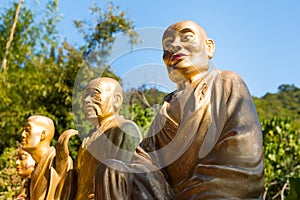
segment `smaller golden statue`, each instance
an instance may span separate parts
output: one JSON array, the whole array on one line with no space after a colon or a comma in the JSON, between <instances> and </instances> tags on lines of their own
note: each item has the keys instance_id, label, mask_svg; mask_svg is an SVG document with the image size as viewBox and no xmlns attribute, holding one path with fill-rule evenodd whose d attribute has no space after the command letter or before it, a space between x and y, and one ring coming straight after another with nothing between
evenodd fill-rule
<instances>
[{"instance_id":1,"label":"smaller golden statue","mask_svg":"<svg viewBox=\"0 0 300 200\"><path fill-rule=\"evenodd\" d=\"M50 118L38 115L29 117L22 133L22 148L31 154L36 163L36 169L31 173L30 192L30 199L53 199L57 200L64 199L68 199L71 192L69 187L66 185L71 185L68 181L72 180L69 177L73 167L72 159L68 156L69 152L67 147L67 143L70 137L78 133L74 130L67 130L61 135L56 145L57 151L50 143L54 135L54 123Z\"/></svg>"},{"instance_id":2,"label":"smaller golden statue","mask_svg":"<svg viewBox=\"0 0 300 200\"><path fill-rule=\"evenodd\" d=\"M79 200L94 199L94 185L95 173L98 165L102 162L108 159L115 159L120 160L126 163L130 162L136 148L139 144L141 140L141 135L137 126L131 121L125 119L118 114L123 100L121 85L116 80L109 78L97 78L90 81L88 84L84 94L84 106L85 118L94 124L94 129L92 129L87 137L83 140L76 162L76 169L77 183L76 187L77 191L75 199Z\"/></svg>"},{"instance_id":3,"label":"smaller golden statue","mask_svg":"<svg viewBox=\"0 0 300 200\"><path fill-rule=\"evenodd\" d=\"M168 199L172 196L172 192L162 173L157 166L153 164L150 157L139 146L141 139L140 131L135 123L120 116L119 111L123 99L121 86L116 80L109 78L96 78L89 82L84 94L84 110L86 119L94 124L94 128L83 141L77 157L76 168L77 183L76 187L77 191L75 200L98 199L136 199L140 198L155 199Z\"/></svg>"},{"instance_id":4,"label":"smaller golden statue","mask_svg":"<svg viewBox=\"0 0 300 200\"><path fill-rule=\"evenodd\" d=\"M31 176L31 174L35 167L35 162L29 153L25 151L22 149L21 148L18 152L18 158L16 162L16 167L17 173L22 179L22 186L21 190L18 195L16 199L17 200L28 200L29 198L29 188Z\"/></svg>"}]
</instances>

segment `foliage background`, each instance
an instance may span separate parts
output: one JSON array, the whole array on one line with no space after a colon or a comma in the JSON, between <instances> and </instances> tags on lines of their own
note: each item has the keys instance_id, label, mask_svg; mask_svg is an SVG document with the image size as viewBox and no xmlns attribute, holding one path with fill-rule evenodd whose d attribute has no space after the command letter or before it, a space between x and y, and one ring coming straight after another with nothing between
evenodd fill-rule
<instances>
[{"instance_id":1,"label":"foliage background","mask_svg":"<svg viewBox=\"0 0 300 200\"><path fill-rule=\"evenodd\" d=\"M101 55L93 55L98 62L103 76L108 76L120 80L111 70L109 66L105 65L105 56L110 53L111 44L114 39L113 35L117 33L122 32L129 35L133 44L135 36L133 24L127 17L125 12L118 9L112 2L108 2L107 7L101 9L96 3L91 9L91 19L73 22L77 29L82 35L85 42L79 46L72 45L66 40L61 40L57 26L61 17L58 11L58 0L49 0L42 15L38 15L31 9L22 4L13 40L7 54L4 51L0 51L1 64L5 56L7 60L7 64L6 68L1 67L0 72L0 173L0 199L12 199L19 190L19 180L16 176L15 165L16 158L15 154L16 150L16 142L20 140L20 135L27 118L31 115L36 114L44 115L50 117L54 121L56 129L55 137L51 145L55 145L56 140L63 131L70 128L75 128L74 121L74 115L72 111L72 95L75 78L79 69L84 68L82 78L94 78L98 75L96 70L92 70L90 66L84 63L84 56L95 48L101 49ZM17 6L17 3L13 3L7 9L1 10L0 17L0 48L4 50L13 24ZM70 142L70 151L72 158L76 157L78 146L81 144L80 137L73 137Z\"/></svg>"},{"instance_id":2,"label":"foliage background","mask_svg":"<svg viewBox=\"0 0 300 200\"><path fill-rule=\"evenodd\" d=\"M101 55L94 55L101 69L104 76L109 76L121 81L111 70L105 62L105 58L110 52L110 48L116 33L123 32L129 35L133 44L137 41L137 36L133 30L134 26L124 11L121 11L109 1L105 9L95 5L91 8L91 20L80 20L74 21L74 25L82 35L85 43L78 46L69 43L67 39L62 40L57 26L61 17L58 11L58 0L50 0L46 6L44 14L38 18L36 13L30 8L22 5L13 41L7 55L4 51L0 51L0 59L7 58L7 68L0 71L0 199L12 199L20 189L21 179L16 175L15 166L17 146L23 126L29 116L35 114L41 114L51 118L55 121L56 130L54 144L61 133L66 129L75 128L74 118L83 119L82 115L74 116L72 109L72 95L74 83L78 70L83 69L83 79L96 76L97 72L84 63L84 58L95 48L101 49ZM282 199L287 196L291 188L289 180L299 180L300 176L300 141L299 137L300 123L300 89L293 85L282 84L278 89L278 93L274 94L267 93L263 98L254 98L264 135L265 175L265 199ZM159 108L165 94L153 88L141 88L130 92L129 104L122 108L121 113L127 118L136 122L144 134L147 132L155 113ZM13 3L8 9L0 10L0 48L4 50L12 26L17 4ZM74 137L70 142L71 157L76 158L77 150L81 142L80 138ZM81 104L80 100L74 104ZM76 88L80 91L84 88Z\"/></svg>"}]
</instances>

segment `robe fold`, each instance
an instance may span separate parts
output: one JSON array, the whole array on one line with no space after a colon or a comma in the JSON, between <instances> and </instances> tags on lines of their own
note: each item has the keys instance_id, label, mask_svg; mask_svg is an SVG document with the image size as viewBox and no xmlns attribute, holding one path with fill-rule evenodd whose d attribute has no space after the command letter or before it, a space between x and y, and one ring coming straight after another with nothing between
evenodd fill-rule
<instances>
[{"instance_id":1,"label":"robe fold","mask_svg":"<svg viewBox=\"0 0 300 200\"><path fill-rule=\"evenodd\" d=\"M55 158L56 152L54 147L50 147L37 165L35 169L31 174L30 193L30 199L39 200L51 200L49 199L58 200L69 199L65 190L66 188L70 188L69 175L73 168L73 163L71 158L69 157L67 162L68 162L67 166L64 173L63 172L64 176L60 177L57 173L55 169Z\"/></svg>"},{"instance_id":2,"label":"robe fold","mask_svg":"<svg viewBox=\"0 0 300 200\"><path fill-rule=\"evenodd\" d=\"M103 124L101 124L100 128L91 132L90 136L85 138L79 151L76 163L76 176L77 182L76 186L77 190L75 200L87 200L90 196L94 195L94 183L96 170L98 166L106 160L111 159L116 159L126 163L130 162L133 156L135 150L139 144L141 140L141 136L138 127L132 122L121 117L114 117ZM101 165L106 166L105 163Z\"/></svg>"},{"instance_id":3,"label":"robe fold","mask_svg":"<svg viewBox=\"0 0 300 200\"><path fill-rule=\"evenodd\" d=\"M141 147L137 147L131 162L130 163L126 163L119 160L111 159L105 161L106 165L100 164L97 169L95 177L95 200L117 200L121 199L132 200L138 200L142 199L153 200L164 200L173 199L174 195L172 190L168 183L165 180L164 174L160 170L152 161L150 157L147 154Z\"/></svg>"}]
</instances>

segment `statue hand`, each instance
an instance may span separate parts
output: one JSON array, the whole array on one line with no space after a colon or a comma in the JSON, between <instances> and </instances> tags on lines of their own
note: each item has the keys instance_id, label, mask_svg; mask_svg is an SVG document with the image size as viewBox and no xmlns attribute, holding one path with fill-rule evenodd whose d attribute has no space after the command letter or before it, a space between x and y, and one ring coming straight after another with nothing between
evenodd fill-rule
<instances>
[{"instance_id":1,"label":"statue hand","mask_svg":"<svg viewBox=\"0 0 300 200\"><path fill-rule=\"evenodd\" d=\"M88 197L88 200L94 200L94 194L90 194Z\"/></svg>"},{"instance_id":2,"label":"statue hand","mask_svg":"<svg viewBox=\"0 0 300 200\"><path fill-rule=\"evenodd\" d=\"M68 129L61 134L57 142L56 147L56 166L55 168L59 176L62 176L68 164L69 154L68 144L70 137L75 136L73 135L78 135L78 131L73 129Z\"/></svg>"}]
</instances>

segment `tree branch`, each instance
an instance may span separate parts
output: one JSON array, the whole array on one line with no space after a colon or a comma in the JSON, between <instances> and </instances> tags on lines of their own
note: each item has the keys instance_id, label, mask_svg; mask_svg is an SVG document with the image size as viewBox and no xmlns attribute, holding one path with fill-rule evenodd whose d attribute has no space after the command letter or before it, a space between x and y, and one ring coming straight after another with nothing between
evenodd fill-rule
<instances>
[{"instance_id":1,"label":"tree branch","mask_svg":"<svg viewBox=\"0 0 300 200\"><path fill-rule=\"evenodd\" d=\"M16 25L18 21L18 17L20 10L22 2L22 0L19 0L19 3L17 7L15 16L13 25L11 29L9 40L7 41L5 53L4 58L2 63L2 67L5 71L7 62L7 57L11 42L12 42L16 26Z\"/></svg>"}]
</instances>

